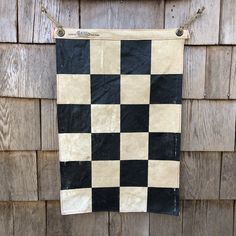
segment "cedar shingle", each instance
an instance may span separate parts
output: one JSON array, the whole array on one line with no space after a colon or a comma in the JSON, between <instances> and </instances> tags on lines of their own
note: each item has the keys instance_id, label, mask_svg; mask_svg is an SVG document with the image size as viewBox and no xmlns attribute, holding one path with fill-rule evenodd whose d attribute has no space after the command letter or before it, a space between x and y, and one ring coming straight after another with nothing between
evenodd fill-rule
<instances>
[{"instance_id":1,"label":"cedar shingle","mask_svg":"<svg viewBox=\"0 0 236 236\"><path fill-rule=\"evenodd\" d=\"M36 152L0 152L0 201L10 201L14 200L19 201L36 200L38 199L37 190L37 181Z\"/></svg>"},{"instance_id":2,"label":"cedar shingle","mask_svg":"<svg viewBox=\"0 0 236 236\"><path fill-rule=\"evenodd\" d=\"M26 99L4 98L0 98L0 150L36 150L40 149L40 117L39 100L34 99Z\"/></svg>"}]
</instances>

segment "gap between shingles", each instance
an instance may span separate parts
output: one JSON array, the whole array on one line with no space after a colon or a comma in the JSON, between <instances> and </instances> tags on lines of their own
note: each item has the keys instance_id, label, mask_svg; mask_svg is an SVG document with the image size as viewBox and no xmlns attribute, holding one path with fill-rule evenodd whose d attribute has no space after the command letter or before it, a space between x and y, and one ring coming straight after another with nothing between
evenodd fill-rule
<instances>
[{"instance_id":1,"label":"gap between shingles","mask_svg":"<svg viewBox=\"0 0 236 236\"><path fill-rule=\"evenodd\" d=\"M218 197L220 201L221 198L221 183L222 171L223 157L223 152L219 153L221 154L220 157L220 169L219 184L219 192Z\"/></svg>"}]
</instances>

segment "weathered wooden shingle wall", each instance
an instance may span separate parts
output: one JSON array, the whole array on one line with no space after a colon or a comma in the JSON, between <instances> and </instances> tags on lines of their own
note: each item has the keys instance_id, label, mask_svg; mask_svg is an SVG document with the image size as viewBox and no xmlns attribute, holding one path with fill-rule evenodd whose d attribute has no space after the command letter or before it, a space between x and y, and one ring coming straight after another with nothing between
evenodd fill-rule
<instances>
[{"instance_id":1,"label":"weathered wooden shingle wall","mask_svg":"<svg viewBox=\"0 0 236 236\"><path fill-rule=\"evenodd\" d=\"M66 26L88 28L168 28L177 26L202 5L206 6L205 14L191 26L192 38L186 43L183 94L183 111L181 175L181 217L173 217L154 214L122 214L105 212L85 215L61 216L59 209L59 196L58 147L56 118L55 49L51 35L52 25L45 16L40 13L40 1L30 0L0 0L0 151L0 235L22 235L26 236L51 235L93 235L100 236L112 235L191 236L236 236L235 224L236 176L235 133L236 95L236 0L216 0L158 0L89 1L85 0L43 0L42 2L57 19Z\"/></svg>"}]
</instances>

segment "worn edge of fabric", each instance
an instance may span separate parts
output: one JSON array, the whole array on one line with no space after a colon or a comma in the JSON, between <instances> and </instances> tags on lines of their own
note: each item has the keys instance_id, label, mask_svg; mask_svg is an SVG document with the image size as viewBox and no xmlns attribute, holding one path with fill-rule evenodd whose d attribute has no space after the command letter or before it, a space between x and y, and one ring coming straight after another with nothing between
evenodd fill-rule
<instances>
[{"instance_id":1,"label":"worn edge of fabric","mask_svg":"<svg viewBox=\"0 0 236 236\"><path fill-rule=\"evenodd\" d=\"M156 40L154 39L161 40L168 40L185 39L189 39L190 35L188 30L184 30L182 36L177 36L176 34L177 28L175 29L81 29L65 28L65 35L61 37L57 35L57 28L54 32L54 38L67 39L78 39L111 40Z\"/></svg>"}]
</instances>

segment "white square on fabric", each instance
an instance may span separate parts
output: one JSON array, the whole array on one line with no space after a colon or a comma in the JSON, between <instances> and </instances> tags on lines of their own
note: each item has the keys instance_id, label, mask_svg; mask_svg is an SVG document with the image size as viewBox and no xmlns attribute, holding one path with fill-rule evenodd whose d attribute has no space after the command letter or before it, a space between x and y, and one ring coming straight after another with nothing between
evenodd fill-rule
<instances>
[{"instance_id":1,"label":"white square on fabric","mask_svg":"<svg viewBox=\"0 0 236 236\"><path fill-rule=\"evenodd\" d=\"M100 161L92 161L92 187L118 187L120 184L120 161L102 161L98 160Z\"/></svg>"},{"instance_id":2,"label":"white square on fabric","mask_svg":"<svg viewBox=\"0 0 236 236\"><path fill-rule=\"evenodd\" d=\"M178 161L157 160L149 160L148 163L148 187L154 187L173 188L179 188L179 176L180 162Z\"/></svg>"},{"instance_id":3,"label":"white square on fabric","mask_svg":"<svg viewBox=\"0 0 236 236\"><path fill-rule=\"evenodd\" d=\"M60 193L61 207L61 211L62 215L65 215L79 213L87 213L92 212L92 189L90 188L82 188L80 189L75 189L61 190Z\"/></svg>"},{"instance_id":4,"label":"white square on fabric","mask_svg":"<svg viewBox=\"0 0 236 236\"><path fill-rule=\"evenodd\" d=\"M136 132L138 133L121 133L120 140L120 159L123 160L147 160L148 158L148 138L149 140L148 134L149 136L148 132L146 133L142 133Z\"/></svg>"},{"instance_id":5,"label":"white square on fabric","mask_svg":"<svg viewBox=\"0 0 236 236\"><path fill-rule=\"evenodd\" d=\"M57 77L57 104L90 104L91 102L90 81L90 75L72 74L58 74Z\"/></svg>"},{"instance_id":6,"label":"white square on fabric","mask_svg":"<svg viewBox=\"0 0 236 236\"><path fill-rule=\"evenodd\" d=\"M147 187L120 187L120 212L146 212L147 210Z\"/></svg>"},{"instance_id":7,"label":"white square on fabric","mask_svg":"<svg viewBox=\"0 0 236 236\"><path fill-rule=\"evenodd\" d=\"M181 104L150 104L149 119L149 132L163 132L180 133L181 131Z\"/></svg>"},{"instance_id":8,"label":"white square on fabric","mask_svg":"<svg viewBox=\"0 0 236 236\"><path fill-rule=\"evenodd\" d=\"M108 104L96 105L92 104L91 107L91 123L92 133L115 133L120 132L120 105L106 105Z\"/></svg>"},{"instance_id":9,"label":"white square on fabric","mask_svg":"<svg viewBox=\"0 0 236 236\"><path fill-rule=\"evenodd\" d=\"M91 134L89 133L62 133L60 134L59 135L59 140L60 154L59 152L60 161L91 161Z\"/></svg>"},{"instance_id":10,"label":"white square on fabric","mask_svg":"<svg viewBox=\"0 0 236 236\"><path fill-rule=\"evenodd\" d=\"M121 104L149 104L150 102L150 75L121 75Z\"/></svg>"}]
</instances>

